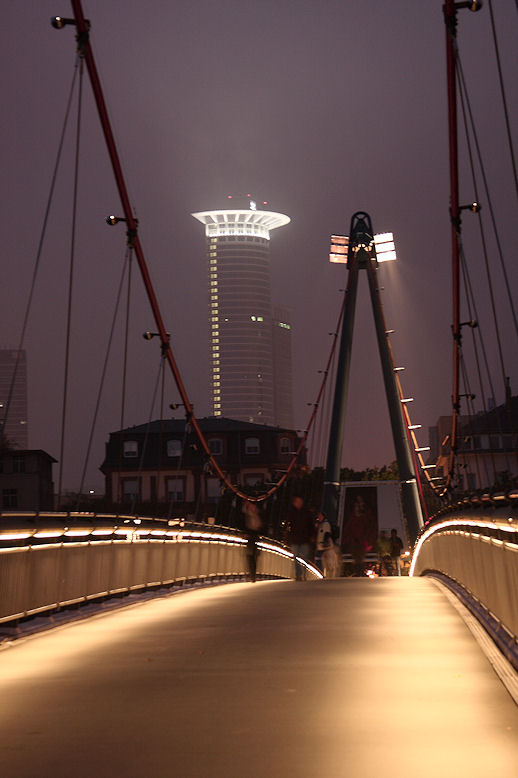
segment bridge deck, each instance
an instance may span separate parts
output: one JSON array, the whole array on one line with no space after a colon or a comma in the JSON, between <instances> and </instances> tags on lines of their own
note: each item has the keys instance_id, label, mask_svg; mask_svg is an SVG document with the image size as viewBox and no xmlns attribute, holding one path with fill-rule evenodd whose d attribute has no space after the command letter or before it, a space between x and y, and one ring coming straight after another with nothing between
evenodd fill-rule
<instances>
[{"instance_id":1,"label":"bridge deck","mask_svg":"<svg viewBox=\"0 0 518 778\"><path fill-rule=\"evenodd\" d=\"M423 778L442 776L515 776L518 762L518 710L455 609L432 581L421 579L346 579L320 582L272 582L229 585L168 597L83 621L19 642L0 651L0 743L3 776L168 776L210 778L266 777L329 778L414 775Z\"/></svg>"}]
</instances>

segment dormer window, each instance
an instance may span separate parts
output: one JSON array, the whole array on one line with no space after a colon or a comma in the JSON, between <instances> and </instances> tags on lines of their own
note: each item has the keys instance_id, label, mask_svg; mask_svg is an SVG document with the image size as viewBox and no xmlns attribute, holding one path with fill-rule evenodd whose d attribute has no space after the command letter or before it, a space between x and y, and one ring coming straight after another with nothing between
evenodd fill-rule
<instances>
[{"instance_id":1,"label":"dormer window","mask_svg":"<svg viewBox=\"0 0 518 778\"><path fill-rule=\"evenodd\" d=\"M260 443L258 438L254 437L249 437L251 438L246 438L245 443L245 454L260 454Z\"/></svg>"},{"instance_id":2,"label":"dormer window","mask_svg":"<svg viewBox=\"0 0 518 778\"><path fill-rule=\"evenodd\" d=\"M180 440L176 439L171 439L167 441L167 457L177 457L181 456L182 450L182 444Z\"/></svg>"},{"instance_id":3,"label":"dormer window","mask_svg":"<svg viewBox=\"0 0 518 778\"><path fill-rule=\"evenodd\" d=\"M123 442L123 456L126 458L134 458L138 457L138 441L132 440L128 440Z\"/></svg>"}]
</instances>

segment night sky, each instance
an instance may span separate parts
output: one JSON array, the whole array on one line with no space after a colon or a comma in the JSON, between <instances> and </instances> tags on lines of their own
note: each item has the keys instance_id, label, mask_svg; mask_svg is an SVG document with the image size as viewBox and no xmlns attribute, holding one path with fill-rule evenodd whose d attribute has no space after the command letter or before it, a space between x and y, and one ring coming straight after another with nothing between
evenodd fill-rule
<instances>
[{"instance_id":1,"label":"night sky","mask_svg":"<svg viewBox=\"0 0 518 778\"><path fill-rule=\"evenodd\" d=\"M366 209L376 232L394 231L399 260L383 267L384 303L397 363L403 366L404 393L415 398L411 418L423 426L420 444L427 444L427 427L451 410L451 318L449 196L444 26L441 0L341 0L191 1L84 0L84 13L92 22L91 40L144 248L178 363L198 417L208 414L206 270L203 228L189 214L224 204L228 193L249 193L292 218L289 225L271 234L273 300L292 307L295 426L303 430L325 365L346 279L344 268L328 264L329 234L347 232L353 212ZM0 348L17 347L75 58L74 31L51 29L50 15L72 15L66 0L4 2L0 76L3 96L1 157L2 283L0 287ZM85 74L69 406L64 477L65 489L78 489L125 249L124 226L107 227L104 217L121 212L88 80ZM40 267L26 341L29 375L29 445L59 456L71 214L75 120L71 120ZM487 4L480 13L459 13L459 44L511 283L517 289L516 234L517 212ZM358 303L343 463L356 468L389 463L394 454L366 282L363 277ZM141 334L155 327L135 264L125 426L147 421L159 364L159 340L145 342ZM102 489L101 465L108 433L119 428L123 322L119 319L85 487ZM503 401L503 383L496 366L494 335L475 215L464 215L466 250L495 381L496 401ZM514 137L518 121L517 69L518 14L514 0L493 2ZM516 339L495 254L485 195L481 197L494 275L498 313L504 334L504 356L515 394L518 390ZM461 128L461 202L474 200ZM170 376L166 379L166 406L179 398Z\"/></svg>"}]
</instances>

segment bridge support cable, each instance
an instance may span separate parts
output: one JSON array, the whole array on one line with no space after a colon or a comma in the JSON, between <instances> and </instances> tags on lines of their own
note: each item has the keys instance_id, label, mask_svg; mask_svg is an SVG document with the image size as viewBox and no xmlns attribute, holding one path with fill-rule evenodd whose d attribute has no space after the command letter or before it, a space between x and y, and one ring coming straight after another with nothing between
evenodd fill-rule
<instances>
[{"instance_id":1,"label":"bridge support cable","mask_svg":"<svg viewBox=\"0 0 518 778\"><path fill-rule=\"evenodd\" d=\"M477 134L461 63L459 58L458 65L461 106L465 130L466 142L474 192L477 204L480 202L471 141L469 130L471 129L476 150L491 218L498 254L506 288L508 299L517 337L518 337L518 324L504 257L497 224L484 166ZM477 211L480 235L489 294L498 350L501 371L505 388L506 374L494 289L484 226L480 210Z\"/></svg>"},{"instance_id":2,"label":"bridge support cable","mask_svg":"<svg viewBox=\"0 0 518 778\"><path fill-rule=\"evenodd\" d=\"M311 415L309 424L295 454L286 471L279 482L264 494L257 496L247 495L231 482L211 453L197 420L181 377L180 372L169 343L169 338L152 283L137 229L137 221L134 217L102 89L89 38L90 24L85 18L80 0L71 0L78 45L79 50L84 59L90 79L95 101L105 140L128 231L132 235L134 251L159 336L185 410L186 418L191 424L213 470L224 484L240 498L255 502L263 501L273 494L282 482L287 479L293 470L297 461L305 449L308 431L313 423L315 414Z\"/></svg>"},{"instance_id":3,"label":"bridge support cable","mask_svg":"<svg viewBox=\"0 0 518 778\"><path fill-rule=\"evenodd\" d=\"M126 297L124 329L123 361L122 368L121 393L120 430L124 430L125 420L126 387L127 379L127 370L129 339L129 330L131 303L131 293L133 246L133 238L128 233L128 250L127 254L128 274ZM121 435L119 449L119 457L117 478L118 484L118 503L122 504L122 484L121 477L123 462L123 449L124 445L123 438Z\"/></svg>"},{"instance_id":4,"label":"bridge support cable","mask_svg":"<svg viewBox=\"0 0 518 778\"><path fill-rule=\"evenodd\" d=\"M347 259L348 275L344 306L330 434L322 504L322 509L331 523L338 524L338 503L340 484L340 474L354 325L354 321L359 272L364 268L367 272L371 301L394 443L400 478L403 507L407 521L411 543L415 541L424 523L418 483L418 474L415 460L411 454L409 432L403 409L403 404L389 342L377 279L376 268L377 263L373 231L369 215L363 212L356 212L351 219Z\"/></svg>"},{"instance_id":5,"label":"bridge support cable","mask_svg":"<svg viewBox=\"0 0 518 778\"><path fill-rule=\"evenodd\" d=\"M510 125L509 113L508 109L507 100L502 71L499 48L493 11L492 0L488 0L488 4L490 17L492 34L494 43L495 53L499 78L499 82L503 108L510 155L517 201L518 203L518 175L513 140ZM517 1L518 8L518 0Z\"/></svg>"},{"instance_id":6,"label":"bridge support cable","mask_svg":"<svg viewBox=\"0 0 518 778\"><path fill-rule=\"evenodd\" d=\"M481 351L485 369L485 373L492 397L496 396L490 369L482 330L478 325L479 318L470 275L463 248L461 243L461 264L468 315L471 332L473 353L474 355L480 395L485 418L488 419L489 409L487 404L485 386L483 379L479 352ZM497 415L498 432L502 435L501 416ZM493 451L491 457L493 467L495 483L496 483L496 469ZM490 483L489 475L485 458L483 458L487 482ZM472 396L471 388L464 388L468 397ZM474 414L474 410L470 405L471 413ZM509 468L509 463L506 455L506 463ZM479 475L479 484L483 483ZM480 343L480 348L477 342L477 336ZM465 379L465 387L469 386ZM480 457L476 456L477 462ZM472 420L470 415L470 425Z\"/></svg>"},{"instance_id":7,"label":"bridge support cable","mask_svg":"<svg viewBox=\"0 0 518 778\"><path fill-rule=\"evenodd\" d=\"M77 215L81 130L84 60L80 54L79 61L79 78L75 151L72 208L72 220L69 265L69 274L67 308L66 335L64 365L63 392L61 427L57 503L58 508L61 502L64 465L67 407L68 399L68 387L70 360L71 326L73 300L73 291L75 260L75 250L77 226Z\"/></svg>"},{"instance_id":8,"label":"bridge support cable","mask_svg":"<svg viewBox=\"0 0 518 778\"><path fill-rule=\"evenodd\" d=\"M100 406L112 347L114 334L119 312L120 303L124 285L129 255L131 251L129 245L126 250L113 314L108 339L102 371L92 420L80 485L78 490L77 501L75 510L80 510L80 503L86 477L87 470Z\"/></svg>"},{"instance_id":9,"label":"bridge support cable","mask_svg":"<svg viewBox=\"0 0 518 778\"><path fill-rule=\"evenodd\" d=\"M458 68L459 88L466 142L474 192L477 204L479 200L478 189L470 132L470 127L477 152L477 156L482 176L490 213L498 254L506 288L510 308L517 336L518 328L514 303L512 296L495 216L473 115L465 81L460 57L458 57ZM498 350L499 362L507 411L509 429L512 434L516 433L509 404L510 395L507 374L503 352L501 336L491 270L484 226L480 211L477 211L480 235L494 327ZM461 243L461 259L468 306L470 297L475 311L476 305L468 268ZM483 351L487 374L492 396L496 397L483 341L482 332L479 331ZM486 417L488 412L485 400L485 393L481 391ZM470 314L470 320L480 321L477 313L473 318ZM500 434L502 432L500 417L497 416ZM478 370L478 354L475 350ZM514 453L518 462L518 452Z\"/></svg>"},{"instance_id":10,"label":"bridge support cable","mask_svg":"<svg viewBox=\"0 0 518 778\"><path fill-rule=\"evenodd\" d=\"M18 372L20 357L25 341L26 332L28 325L44 243L59 169L60 165L69 118L76 86L80 58L76 57L72 79L66 103L65 113L61 131L46 204L36 255L22 326L18 343L15 363L3 416L0 420L0 447L4 442L4 435L14 392L14 388Z\"/></svg>"},{"instance_id":11,"label":"bridge support cable","mask_svg":"<svg viewBox=\"0 0 518 778\"><path fill-rule=\"evenodd\" d=\"M459 235L461 227L461 215L459 199L458 153L456 79L456 61L457 49L456 44L457 10L455 0L446 0L443 6L446 30L446 52L448 119L449 139L451 245L452 261L452 326L453 344L452 387L452 422L450 440L450 451L446 487L446 491L453 481L457 444L458 419L460 403L459 393L459 376L460 300L459 265Z\"/></svg>"},{"instance_id":12,"label":"bridge support cable","mask_svg":"<svg viewBox=\"0 0 518 778\"><path fill-rule=\"evenodd\" d=\"M135 514L137 502L142 502L142 494L141 485L142 475L145 459L147 452L147 446L149 438L149 432L155 406L162 373L164 356L161 354L159 366L154 386L144 438L141 455L139 461L137 477L137 492L133 495L130 512L131 514Z\"/></svg>"},{"instance_id":13,"label":"bridge support cable","mask_svg":"<svg viewBox=\"0 0 518 778\"><path fill-rule=\"evenodd\" d=\"M501 329L499 321L486 237L483 220L479 204L480 200L470 130L472 135L490 214L498 255L516 335L518 336L518 324L514 302L511 290L490 191L470 100L459 51L456 47L456 57L457 77L467 150L476 207L472 209L477 215L483 256L496 340L504 395L506 399L507 414L510 433L516 433L509 405L510 394L502 344ZM463 277L469 309L471 299L474 310L477 310L460 234L459 235L461 260ZM492 396L496 398L483 340L482 333L479 328L479 334ZM494 22L491 9L491 20L498 64L499 59ZM500 65L499 67L502 95L507 122L506 102ZM480 376L480 368L476 346L476 340L472 331L478 372ZM484 405L484 414L488 413L485 401L485 394L481 387L481 395ZM510 141L510 153L514 164L514 151ZM470 314L470 320L478 322L479 318ZM502 433L500 419L498 415L499 432ZM516 172L513 164L516 183ZM518 451L515 455L518 461Z\"/></svg>"}]
</instances>

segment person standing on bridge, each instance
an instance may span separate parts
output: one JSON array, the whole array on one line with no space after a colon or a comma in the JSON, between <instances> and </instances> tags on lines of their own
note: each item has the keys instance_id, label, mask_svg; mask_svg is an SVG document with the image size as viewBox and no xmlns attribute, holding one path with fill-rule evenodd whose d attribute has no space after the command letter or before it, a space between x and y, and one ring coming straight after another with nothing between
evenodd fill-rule
<instances>
[{"instance_id":1,"label":"person standing on bridge","mask_svg":"<svg viewBox=\"0 0 518 778\"><path fill-rule=\"evenodd\" d=\"M394 527L391 531L390 541L391 547L390 555L392 562L392 566L396 571L396 576L401 576L401 553L403 549L404 545L402 539L397 535L397 531Z\"/></svg>"},{"instance_id":2,"label":"person standing on bridge","mask_svg":"<svg viewBox=\"0 0 518 778\"><path fill-rule=\"evenodd\" d=\"M292 504L288 510L287 517L287 542L295 556L310 560L311 548L314 537L314 522L312 514L304 505L304 499L300 496L294 496L292 500ZM297 580L304 580L305 577L304 568L300 563L296 562L296 576Z\"/></svg>"}]
</instances>

